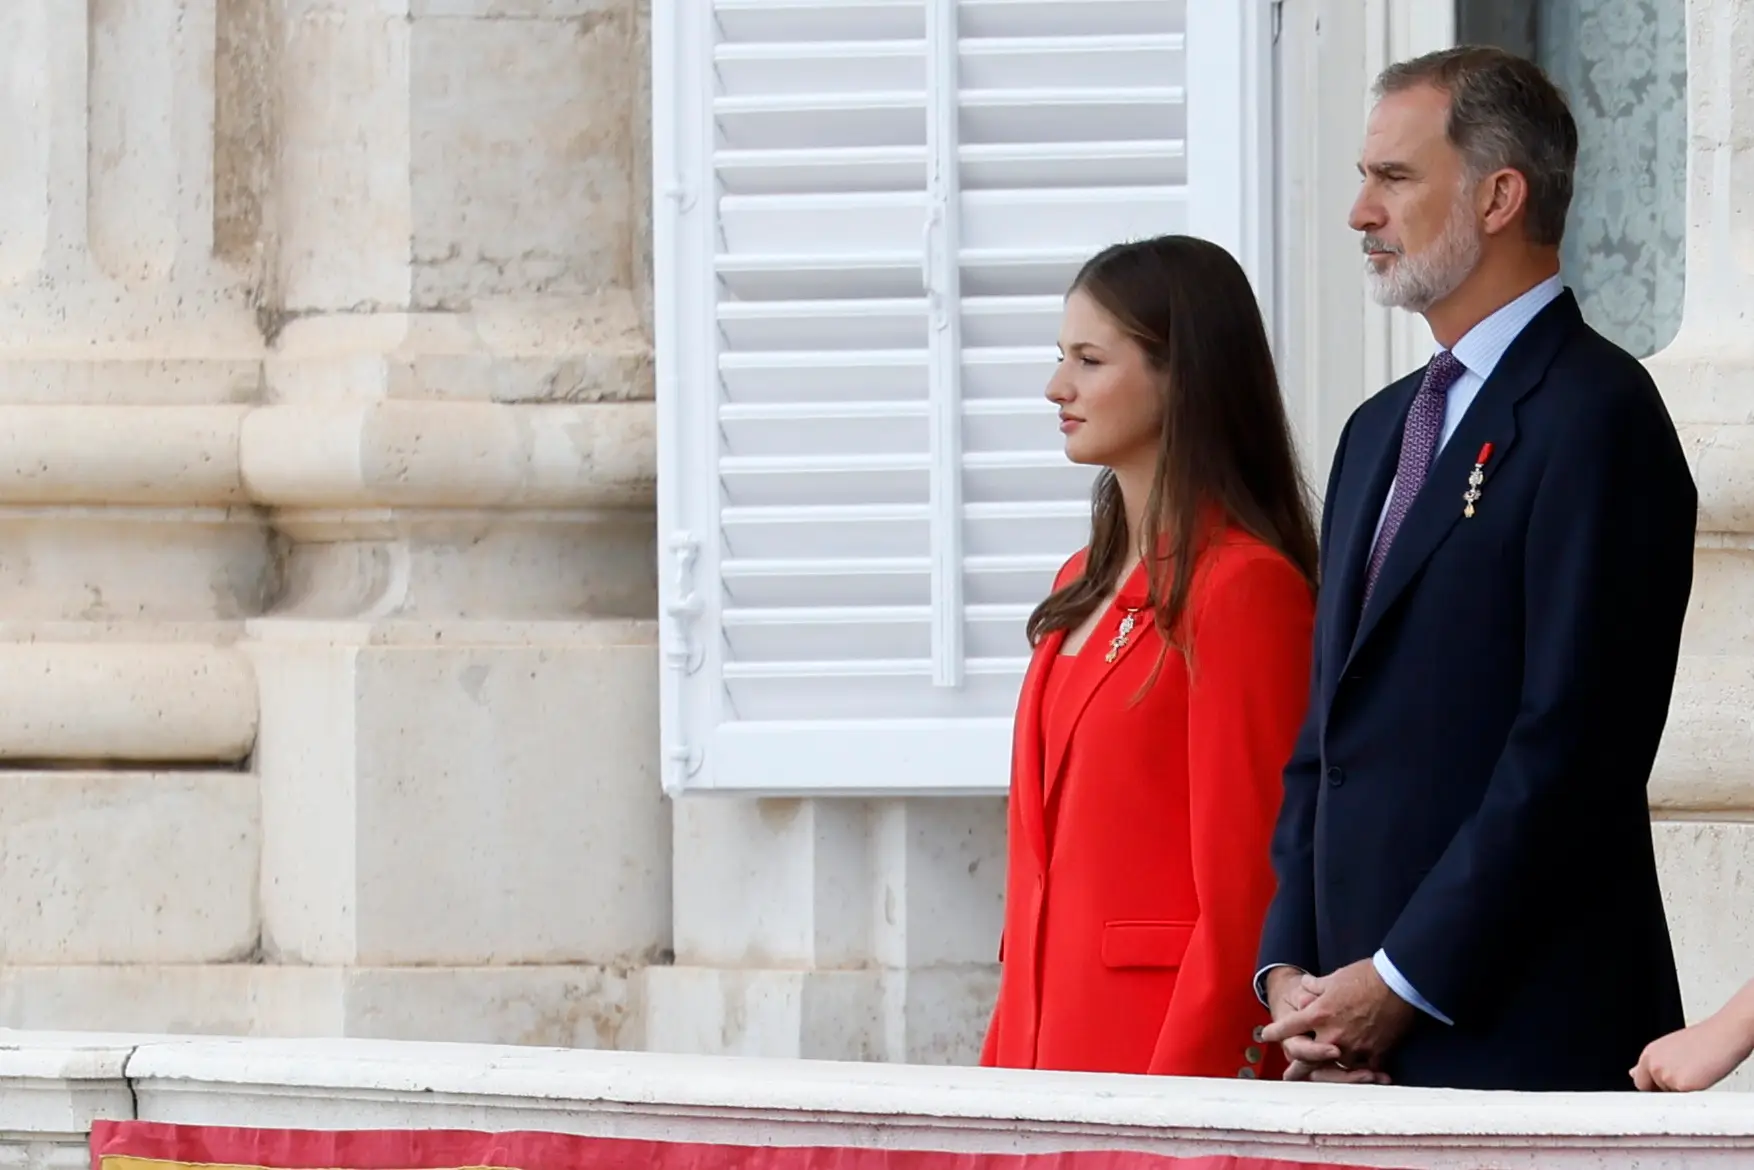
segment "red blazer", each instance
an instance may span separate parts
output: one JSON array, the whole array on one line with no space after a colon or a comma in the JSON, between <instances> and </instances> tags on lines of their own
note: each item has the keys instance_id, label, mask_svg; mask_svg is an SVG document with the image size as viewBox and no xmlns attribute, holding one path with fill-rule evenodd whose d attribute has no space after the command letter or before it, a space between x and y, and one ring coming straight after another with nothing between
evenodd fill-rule
<instances>
[{"instance_id":1,"label":"red blazer","mask_svg":"<svg viewBox=\"0 0 1754 1170\"><path fill-rule=\"evenodd\" d=\"M1266 910L1276 888L1268 848L1281 798L1281 777L1308 701L1314 599L1310 588L1289 561L1253 538L1230 529L1217 537L1197 566L1185 618L1193 655L1192 677L1180 651L1169 651L1156 684L1135 703L1163 644L1145 613L1112 664L1104 661L1126 607L1144 603L1144 569L1137 570L1076 657L1056 662L1065 634L1051 634L1036 648L1023 685L1014 730L1001 988L981 1063L1008 1067L1223 1077L1279 1077L1283 1059L1257 1036L1270 1017L1254 993L1255 962ZM1069 672L1049 709L1043 709L1050 668ZM1056 587L1081 568L1082 552L1062 568Z\"/></svg>"}]
</instances>

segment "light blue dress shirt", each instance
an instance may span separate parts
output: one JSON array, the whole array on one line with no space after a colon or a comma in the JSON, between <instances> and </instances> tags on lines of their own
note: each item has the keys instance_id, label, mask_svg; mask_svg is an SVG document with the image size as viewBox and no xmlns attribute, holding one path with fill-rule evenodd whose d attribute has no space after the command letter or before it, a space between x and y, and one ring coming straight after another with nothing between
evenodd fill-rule
<instances>
[{"instance_id":1,"label":"light blue dress shirt","mask_svg":"<svg viewBox=\"0 0 1754 1170\"><path fill-rule=\"evenodd\" d=\"M1536 316L1563 292L1563 281L1556 273L1488 316L1457 341L1451 351L1466 369L1448 391L1443 424L1438 441L1438 452L1448 442L1487 379L1491 375L1509 347ZM1386 952L1381 948L1373 955L1373 966L1387 985L1405 1001L1448 1026L1454 1022L1423 998L1395 966ZM1382 505L1376 531L1379 536L1395 488L1392 482ZM1264 982L1271 965L1256 974L1257 993L1265 1001Z\"/></svg>"}]
</instances>

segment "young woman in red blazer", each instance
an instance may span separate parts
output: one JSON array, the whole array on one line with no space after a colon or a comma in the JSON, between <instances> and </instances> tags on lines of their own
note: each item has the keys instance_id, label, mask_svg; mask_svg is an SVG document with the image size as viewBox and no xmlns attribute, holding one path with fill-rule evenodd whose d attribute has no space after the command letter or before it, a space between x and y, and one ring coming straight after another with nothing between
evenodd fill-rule
<instances>
[{"instance_id":1,"label":"young woman in red blazer","mask_svg":"<svg viewBox=\"0 0 1754 1170\"><path fill-rule=\"evenodd\" d=\"M1309 682L1316 540L1265 331L1248 279L1223 248L1190 237L1167 237L1111 247L1087 263L1066 298L1059 342L1062 357L1046 395L1058 405L1069 459L1106 468L1095 483L1091 544L1069 560L1027 626L1033 650L1015 721L1009 817L1009 853L1000 992L981 1063L1009 1067L1227 1077L1279 1076L1281 1057L1258 1037L1269 1016L1254 994L1254 960L1274 882L1268 846L1280 800L1281 774L1303 715Z\"/></svg>"}]
</instances>

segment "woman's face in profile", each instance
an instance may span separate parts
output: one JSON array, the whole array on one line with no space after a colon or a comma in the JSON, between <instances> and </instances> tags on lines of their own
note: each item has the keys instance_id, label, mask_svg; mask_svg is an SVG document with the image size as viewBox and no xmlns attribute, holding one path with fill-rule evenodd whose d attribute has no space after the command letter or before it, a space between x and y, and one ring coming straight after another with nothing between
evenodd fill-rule
<instances>
[{"instance_id":1,"label":"woman's face in profile","mask_svg":"<svg viewBox=\"0 0 1754 1170\"><path fill-rule=\"evenodd\" d=\"M1066 298L1059 337L1060 360L1045 395L1059 407L1066 454L1073 463L1105 466L1119 470L1125 466L1155 465L1163 407L1157 376L1150 368L1143 350L1083 290L1075 290Z\"/></svg>"}]
</instances>

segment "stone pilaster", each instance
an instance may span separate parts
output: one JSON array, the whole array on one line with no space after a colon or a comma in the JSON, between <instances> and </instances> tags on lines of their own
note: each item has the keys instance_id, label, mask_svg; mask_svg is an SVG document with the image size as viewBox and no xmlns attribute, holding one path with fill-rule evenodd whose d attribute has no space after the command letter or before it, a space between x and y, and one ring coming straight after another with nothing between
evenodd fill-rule
<instances>
[{"instance_id":1,"label":"stone pilaster","mask_svg":"<svg viewBox=\"0 0 1754 1170\"><path fill-rule=\"evenodd\" d=\"M635 269L644 188L633 167L641 44L635 3L560 3L514 14L487 0L388 11L378 0L292 0L284 6L276 271L264 408L247 418L241 440L245 480L286 544L284 586L271 610L248 625L262 695L263 947L270 961L340 969L345 1030L402 1036L504 1031L479 1021L528 1014L533 1022L502 1038L630 1047L638 1043L640 972L669 948L668 816L656 774L652 416L649 344Z\"/></svg>"},{"instance_id":2,"label":"stone pilaster","mask_svg":"<svg viewBox=\"0 0 1754 1170\"><path fill-rule=\"evenodd\" d=\"M1701 500L1695 587L1671 716L1652 789L1655 831L1690 1018L1708 1013L1754 973L1754 902L1747 893L1754 876L1754 606L1754 8L1741 0L1690 0L1688 11L1688 211L1685 310L1675 342L1648 361L1689 446ZM1742 1073L1742 1087L1754 1086L1754 1073Z\"/></svg>"},{"instance_id":3,"label":"stone pilaster","mask_svg":"<svg viewBox=\"0 0 1754 1170\"><path fill-rule=\"evenodd\" d=\"M268 603L278 585L273 534L244 491L237 452L243 417L261 394L261 337L254 308L263 275L260 224L239 221L220 188L244 190L234 163L255 176L261 156L228 151L215 93L240 81L235 61L219 49L230 17L216 0L173 0L145 5L93 0L23 0L0 9L0 119L8 163L0 172L0 550L0 780L0 1016L13 1023L34 1019L44 997L17 995L18 978L112 964L220 964L246 961L258 951L258 793L247 768L260 718L250 662L238 646L243 621Z\"/></svg>"}]
</instances>

